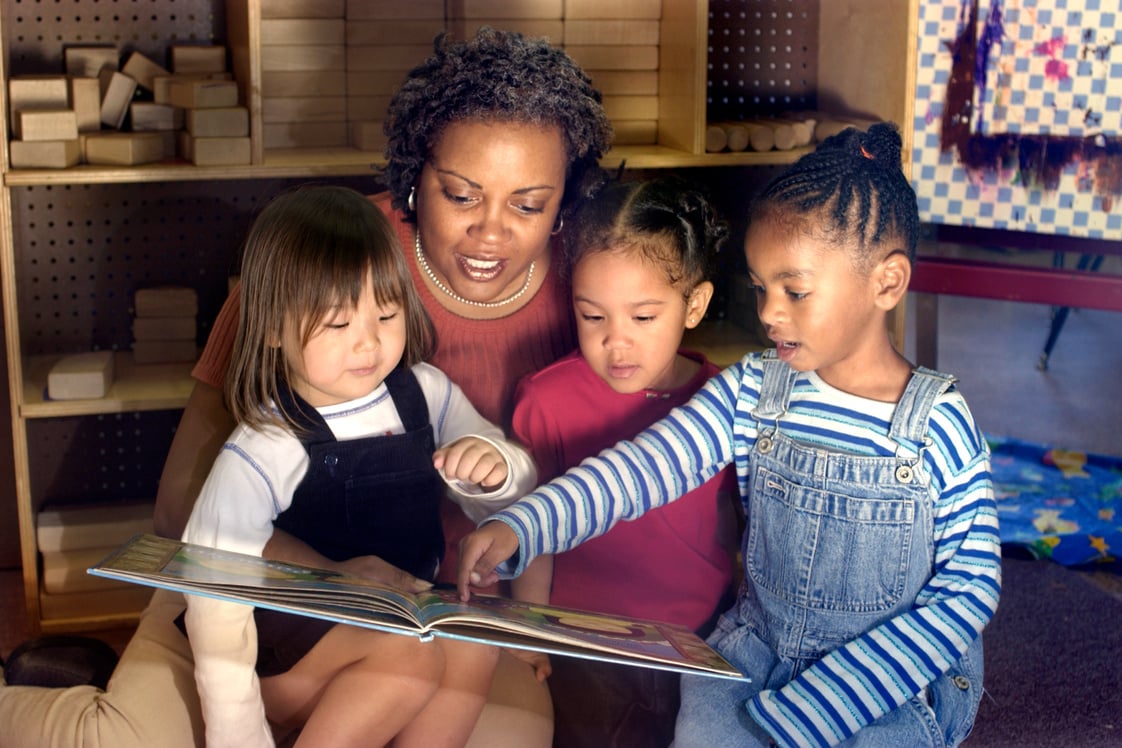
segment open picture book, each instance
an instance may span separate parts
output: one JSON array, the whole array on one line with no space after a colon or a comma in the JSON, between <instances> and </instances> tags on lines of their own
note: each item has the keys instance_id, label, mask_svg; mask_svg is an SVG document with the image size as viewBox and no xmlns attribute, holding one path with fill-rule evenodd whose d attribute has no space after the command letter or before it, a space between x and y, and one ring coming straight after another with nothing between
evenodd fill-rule
<instances>
[{"instance_id":1,"label":"open picture book","mask_svg":"<svg viewBox=\"0 0 1122 748\"><path fill-rule=\"evenodd\" d=\"M692 631L684 626L516 601L502 597L474 594L468 603L461 602L454 589L437 587L425 593L411 593L363 578L180 542L142 532L88 570L93 575L145 585L423 638L444 637L679 672L740 680L747 679Z\"/></svg>"}]
</instances>

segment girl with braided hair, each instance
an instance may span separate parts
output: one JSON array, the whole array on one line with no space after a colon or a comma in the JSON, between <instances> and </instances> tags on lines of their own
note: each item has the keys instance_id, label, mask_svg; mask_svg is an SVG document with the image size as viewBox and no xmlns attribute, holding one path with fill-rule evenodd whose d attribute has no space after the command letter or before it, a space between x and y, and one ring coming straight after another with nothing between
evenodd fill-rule
<instances>
[{"instance_id":1,"label":"girl with braided hair","mask_svg":"<svg viewBox=\"0 0 1122 748\"><path fill-rule=\"evenodd\" d=\"M689 399L718 369L701 354L680 349L684 332L699 325L715 289L709 279L711 264L729 232L701 194L680 178L613 183L580 207L565 242L580 349L521 381L515 400L512 434L531 450L543 479L550 479L620 440L631 437ZM707 635L717 614L731 601L732 558L736 547L735 475L728 469L672 505L563 554L537 558L531 571L514 581L515 594L526 599L623 616L670 621ZM672 737L679 697L677 674L573 658L554 658L549 681L555 716L554 748L666 745Z\"/></svg>"},{"instance_id":2,"label":"girl with braided hair","mask_svg":"<svg viewBox=\"0 0 1122 748\"><path fill-rule=\"evenodd\" d=\"M956 745L969 735L982 691L982 630L995 613L1000 590L1000 547L988 448L952 376L910 365L891 345L885 318L906 294L917 237L916 197L900 168L901 141L894 125L876 124L866 132L850 129L825 141L770 184L753 206L745 249L760 319L776 348L748 355L707 383L691 400L637 436L593 457L494 516L463 543L458 583L465 598L473 585L496 578L496 568L518 551L518 557L498 570L517 575L540 553L560 553L674 500L733 464L747 521L741 544L744 578L735 604L722 615L708 642L751 679L743 682L684 676L674 746L933 746Z\"/></svg>"}]
</instances>

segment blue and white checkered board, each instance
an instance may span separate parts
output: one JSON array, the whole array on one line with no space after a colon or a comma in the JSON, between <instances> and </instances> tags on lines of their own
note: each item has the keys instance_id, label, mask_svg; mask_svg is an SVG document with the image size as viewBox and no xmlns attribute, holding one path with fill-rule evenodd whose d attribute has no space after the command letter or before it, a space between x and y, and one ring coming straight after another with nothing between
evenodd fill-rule
<instances>
[{"instance_id":1,"label":"blue and white checkered board","mask_svg":"<svg viewBox=\"0 0 1122 748\"><path fill-rule=\"evenodd\" d=\"M1122 197L1109 195L1107 201L1094 191L1094 163L1076 162L1064 167L1057 190L1020 184L1015 172L968 173L953 150L941 151L940 130L946 86L951 70L951 47L969 16L971 4L978 3L978 36L980 40L991 9L1001 11L1003 36L992 48L983 75L975 81L975 121L971 123L971 133L1117 138L1122 135L1122 8L1117 0L920 0L914 122L913 176L922 220L933 223L976 226L1117 240L1122 238Z\"/></svg>"}]
</instances>

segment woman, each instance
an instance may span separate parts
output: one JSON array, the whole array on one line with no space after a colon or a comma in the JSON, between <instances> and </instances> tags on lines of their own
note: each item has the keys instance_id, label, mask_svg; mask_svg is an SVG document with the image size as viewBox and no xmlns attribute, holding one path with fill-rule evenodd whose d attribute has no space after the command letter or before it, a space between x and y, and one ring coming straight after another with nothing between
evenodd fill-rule
<instances>
[{"instance_id":1,"label":"woman","mask_svg":"<svg viewBox=\"0 0 1122 748\"><path fill-rule=\"evenodd\" d=\"M567 289L557 269L562 253L553 246L567 211L598 177L597 162L610 143L611 128L589 79L563 51L509 32L484 29L462 44L439 37L433 56L412 70L391 102L387 116L386 193L373 198L397 230L421 298L437 329L437 350L430 362L450 375L486 419L507 427L516 381L576 348ZM39 734L49 706L57 740L43 745L75 745L83 732L100 734L106 745L200 744L197 696L181 687L191 679L188 645L183 640L175 668L187 667L184 678L165 678L163 692L151 687L125 704L113 700L113 682L105 695L89 687L13 695L0 688L0 712L8 735ZM197 380L174 439L160 483L155 514L156 531L172 538L180 535L202 483L233 422L223 405L220 387L232 344L237 301L234 293L219 316L194 375ZM469 745L547 746L553 729L547 688L537 683L529 666L504 653L486 707ZM146 613L114 676L125 683L123 668L152 666L129 655L141 636L179 643L166 629L169 609L183 603L158 596L150 608L162 611L157 621ZM444 511L447 546L442 578L454 579L456 542L472 525L457 511ZM372 556L353 560L350 570L407 586L413 578ZM275 534L264 554L324 565L324 560L290 538ZM168 718L187 735L169 734L163 711L176 711ZM174 681L178 695L167 689Z\"/></svg>"}]
</instances>

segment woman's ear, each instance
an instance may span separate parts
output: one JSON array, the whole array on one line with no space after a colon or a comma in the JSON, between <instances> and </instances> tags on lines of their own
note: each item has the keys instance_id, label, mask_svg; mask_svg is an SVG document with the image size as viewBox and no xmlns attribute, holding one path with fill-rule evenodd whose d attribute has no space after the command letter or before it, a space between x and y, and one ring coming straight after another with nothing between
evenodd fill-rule
<instances>
[{"instance_id":1,"label":"woman's ear","mask_svg":"<svg viewBox=\"0 0 1122 748\"><path fill-rule=\"evenodd\" d=\"M704 281L693 288L687 301L685 329L693 329L700 323L705 314L714 293L714 285L708 281Z\"/></svg>"},{"instance_id":2,"label":"woman's ear","mask_svg":"<svg viewBox=\"0 0 1122 748\"><path fill-rule=\"evenodd\" d=\"M878 307L886 311L894 309L907 292L911 274L911 264L906 254L901 249L891 253L874 268L875 290L875 302Z\"/></svg>"}]
</instances>

